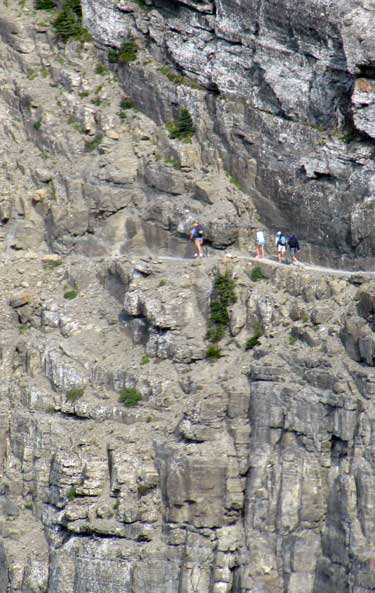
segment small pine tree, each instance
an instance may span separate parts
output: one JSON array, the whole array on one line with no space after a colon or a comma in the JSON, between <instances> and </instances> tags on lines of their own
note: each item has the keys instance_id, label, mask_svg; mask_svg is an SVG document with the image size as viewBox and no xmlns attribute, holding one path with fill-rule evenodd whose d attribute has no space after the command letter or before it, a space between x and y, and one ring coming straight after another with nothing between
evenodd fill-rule
<instances>
[{"instance_id":1,"label":"small pine tree","mask_svg":"<svg viewBox=\"0 0 375 593\"><path fill-rule=\"evenodd\" d=\"M189 112L186 108L182 108L180 112L179 113L177 120L177 126L179 130L180 134L184 135L189 134L194 132L193 120Z\"/></svg>"},{"instance_id":2,"label":"small pine tree","mask_svg":"<svg viewBox=\"0 0 375 593\"><path fill-rule=\"evenodd\" d=\"M179 113L177 118L173 124L170 128L170 137L173 138L185 140L189 140L194 133L194 127L192 118L189 112L186 108L182 108Z\"/></svg>"},{"instance_id":3,"label":"small pine tree","mask_svg":"<svg viewBox=\"0 0 375 593\"><path fill-rule=\"evenodd\" d=\"M56 34L65 40L71 37L78 37L83 33L82 22L82 12L80 0L65 0L62 10L53 23Z\"/></svg>"}]
</instances>

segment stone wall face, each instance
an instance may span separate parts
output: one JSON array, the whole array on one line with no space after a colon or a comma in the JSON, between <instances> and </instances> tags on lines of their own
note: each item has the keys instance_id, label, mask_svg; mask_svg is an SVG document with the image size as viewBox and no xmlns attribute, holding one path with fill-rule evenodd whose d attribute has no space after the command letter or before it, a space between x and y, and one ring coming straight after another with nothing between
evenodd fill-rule
<instances>
[{"instance_id":1,"label":"stone wall face","mask_svg":"<svg viewBox=\"0 0 375 593\"><path fill-rule=\"evenodd\" d=\"M148 65L130 64L120 68L120 76L125 86L141 107L157 122L164 122L171 118L179 106L188 106L195 117L205 158L211 164L219 155L229 172L239 180L247 193L254 199L262 220L271 228L293 229L311 245L317 258L365 257L374 253L374 222L371 213L374 170L372 157L375 122L373 111L373 9L371 2L290 1L206 2L150 1L141 8L132 2L114 2L110 0L84 0L83 4L87 23L97 42L106 46L119 46L121 40L130 36L161 65L166 63L175 71L200 84L204 90L199 92L169 81Z\"/></svg>"},{"instance_id":2,"label":"stone wall face","mask_svg":"<svg viewBox=\"0 0 375 593\"><path fill-rule=\"evenodd\" d=\"M262 265L264 279L255 283L249 276L255 266L242 260L180 261L174 266L157 259L100 258L83 261L79 256L57 260L30 255L2 263L3 309L1 340L0 463L1 591L16 593L134 593L248 593L256 591L267 593L361 593L374 589L373 440L375 342L373 336L374 291L369 277L335 278L312 272ZM220 343L221 359L207 359L207 319L212 282L219 272L233 277L237 299L230 311L230 330ZM143 398L135 407L124 406L119 399L125 388L136 388ZM70 301L64 298L66 282L75 287L79 294ZM117 278L117 296L112 295L113 278ZM244 347L255 334L257 343Z\"/></svg>"},{"instance_id":3,"label":"stone wall face","mask_svg":"<svg viewBox=\"0 0 375 593\"><path fill-rule=\"evenodd\" d=\"M253 3L167 2L155 4L82 0L84 19L96 42L58 41L52 31L53 14L35 10L32 0L14 4L9 0L1 5L0 26L0 194L0 593L368 593L375 590L374 453L375 294L372 276L251 261L245 255L261 215L271 225L293 225L311 244L310 255L304 242L302 255L334 259L338 249L366 257L372 251L372 23L373 4L331 6L321 3ZM218 345L209 342L207 332L219 274L233 280L236 299L228 309L227 327ZM183 106L193 115L195 132L190 144L170 137L165 125ZM194 260L188 232L194 219L204 222L211 257ZM137 60L109 65L108 48L121 46L124 37L138 45Z\"/></svg>"}]
</instances>

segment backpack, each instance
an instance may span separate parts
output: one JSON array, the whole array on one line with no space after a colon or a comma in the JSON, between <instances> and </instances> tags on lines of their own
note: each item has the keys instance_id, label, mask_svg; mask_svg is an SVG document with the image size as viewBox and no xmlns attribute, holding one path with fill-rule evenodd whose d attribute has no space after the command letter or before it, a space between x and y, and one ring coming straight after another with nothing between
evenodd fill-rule
<instances>
[{"instance_id":1,"label":"backpack","mask_svg":"<svg viewBox=\"0 0 375 593\"><path fill-rule=\"evenodd\" d=\"M288 241L290 249L291 248L296 248L298 246L298 242L297 238L293 235L294 236L290 237L289 241Z\"/></svg>"},{"instance_id":2,"label":"backpack","mask_svg":"<svg viewBox=\"0 0 375 593\"><path fill-rule=\"evenodd\" d=\"M286 242L286 238L285 235L281 234L279 238L278 243L281 246L285 246L287 241Z\"/></svg>"},{"instance_id":3,"label":"backpack","mask_svg":"<svg viewBox=\"0 0 375 593\"><path fill-rule=\"evenodd\" d=\"M204 234L203 228L202 225L198 225L198 226L193 228L193 237L196 238L202 238Z\"/></svg>"}]
</instances>

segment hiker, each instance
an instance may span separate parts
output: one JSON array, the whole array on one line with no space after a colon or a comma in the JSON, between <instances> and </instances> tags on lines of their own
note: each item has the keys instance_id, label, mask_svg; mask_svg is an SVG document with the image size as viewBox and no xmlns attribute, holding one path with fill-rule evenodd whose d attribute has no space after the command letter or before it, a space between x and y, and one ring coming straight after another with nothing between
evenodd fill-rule
<instances>
[{"instance_id":1,"label":"hiker","mask_svg":"<svg viewBox=\"0 0 375 593\"><path fill-rule=\"evenodd\" d=\"M278 259L279 263L285 262L287 239L286 235L281 231L278 231L276 238L275 243L277 247L278 255Z\"/></svg>"},{"instance_id":2,"label":"hiker","mask_svg":"<svg viewBox=\"0 0 375 593\"><path fill-rule=\"evenodd\" d=\"M299 242L297 238L293 233L289 238L288 240L288 244L290 249L290 254L292 259L292 263L299 263L297 258L297 254L300 250L300 247Z\"/></svg>"},{"instance_id":3,"label":"hiker","mask_svg":"<svg viewBox=\"0 0 375 593\"><path fill-rule=\"evenodd\" d=\"M256 258L264 258L264 251L265 239L263 230L259 229L258 229L256 233Z\"/></svg>"},{"instance_id":4,"label":"hiker","mask_svg":"<svg viewBox=\"0 0 375 593\"><path fill-rule=\"evenodd\" d=\"M194 242L195 251L194 256L195 257L203 257L203 252L202 247L204 239L204 233L202 225L196 222L195 222L192 227L190 234L190 240Z\"/></svg>"}]
</instances>

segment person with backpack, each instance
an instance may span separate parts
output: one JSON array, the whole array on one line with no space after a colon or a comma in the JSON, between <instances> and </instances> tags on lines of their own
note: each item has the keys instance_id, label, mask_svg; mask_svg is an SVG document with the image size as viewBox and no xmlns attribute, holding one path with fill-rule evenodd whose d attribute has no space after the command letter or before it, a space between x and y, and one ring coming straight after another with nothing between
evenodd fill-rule
<instances>
[{"instance_id":1,"label":"person with backpack","mask_svg":"<svg viewBox=\"0 0 375 593\"><path fill-rule=\"evenodd\" d=\"M292 263L299 263L297 258L297 254L300 250L300 246L297 237L293 234L289 237L288 241L288 245L290 249L290 254L292 259Z\"/></svg>"},{"instance_id":2,"label":"person with backpack","mask_svg":"<svg viewBox=\"0 0 375 593\"><path fill-rule=\"evenodd\" d=\"M277 234L275 243L276 243L278 254L278 259L279 263L285 262L287 239L286 235L281 231L280 230Z\"/></svg>"},{"instance_id":3,"label":"person with backpack","mask_svg":"<svg viewBox=\"0 0 375 593\"><path fill-rule=\"evenodd\" d=\"M194 242L195 252L193 257L203 257L203 250L202 248L204 240L204 231L202 225L196 222L195 222L192 227L190 234L190 240Z\"/></svg>"}]
</instances>

